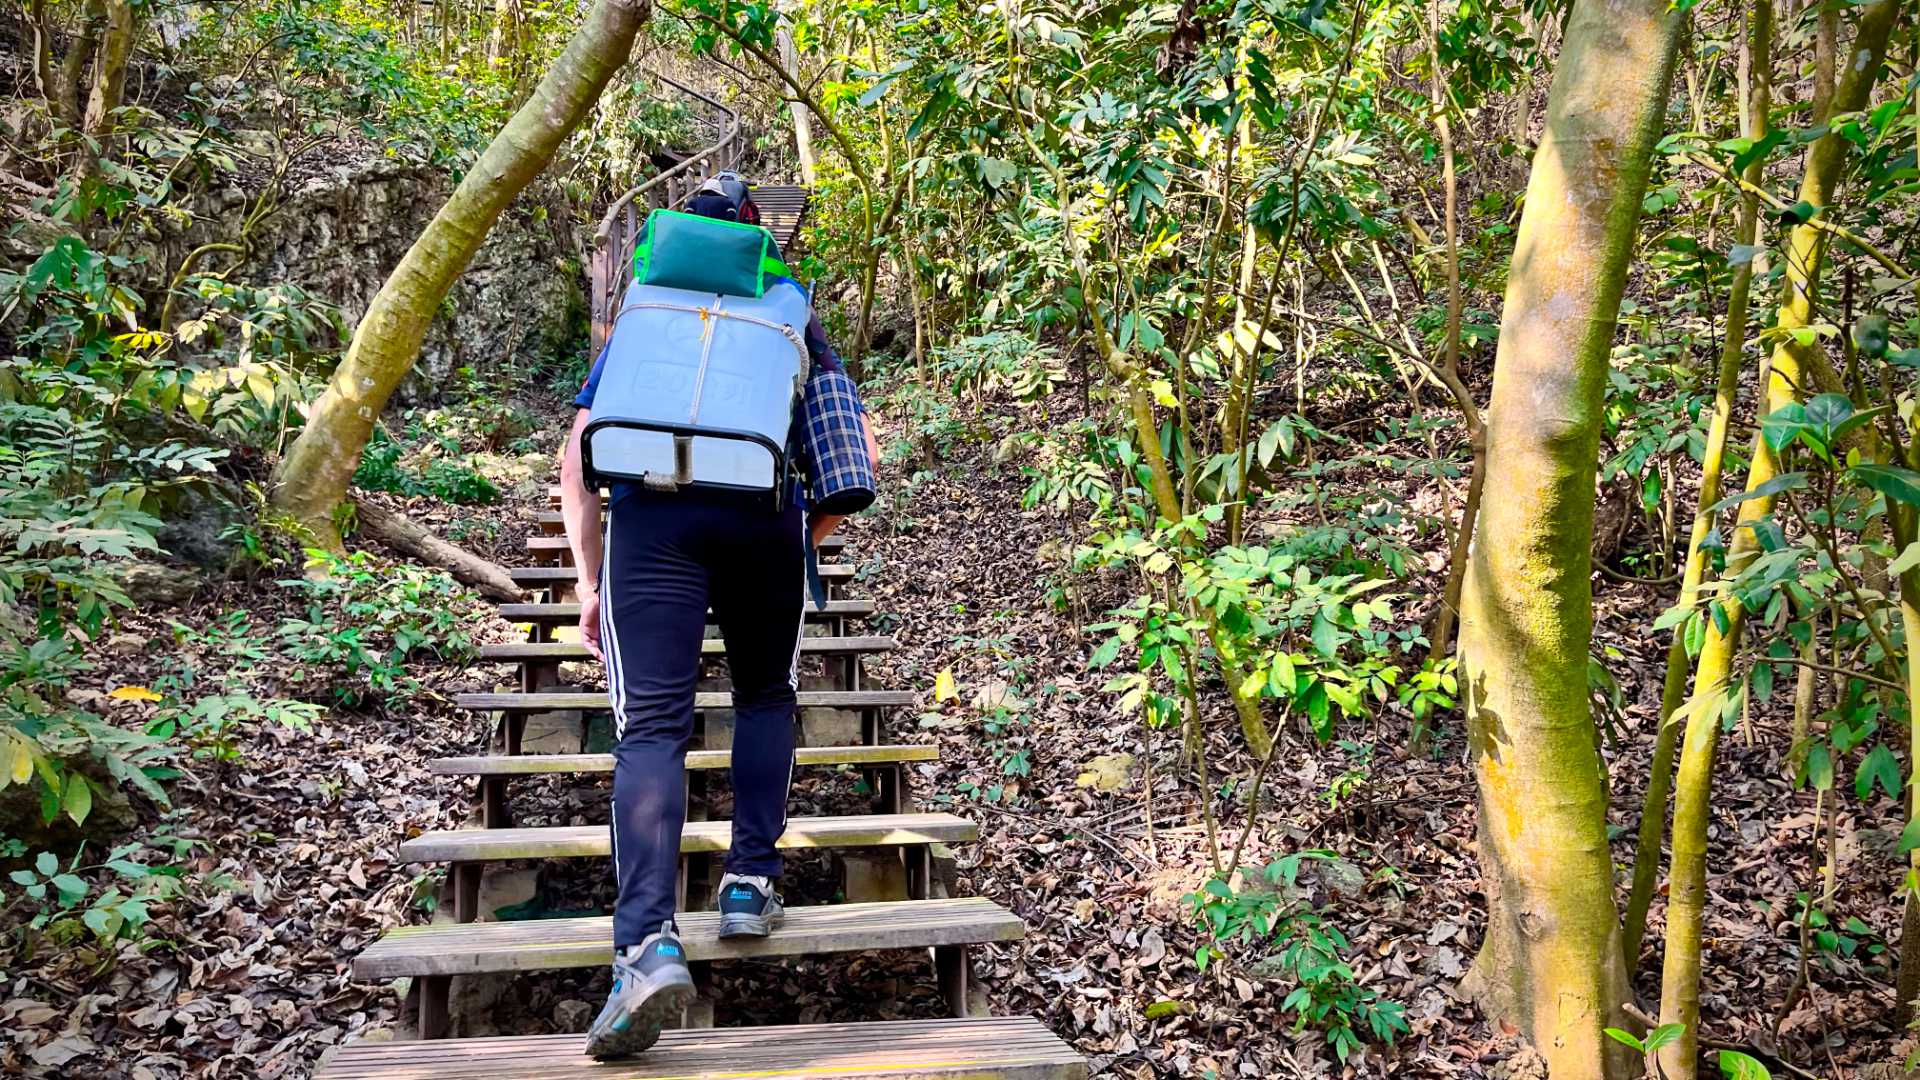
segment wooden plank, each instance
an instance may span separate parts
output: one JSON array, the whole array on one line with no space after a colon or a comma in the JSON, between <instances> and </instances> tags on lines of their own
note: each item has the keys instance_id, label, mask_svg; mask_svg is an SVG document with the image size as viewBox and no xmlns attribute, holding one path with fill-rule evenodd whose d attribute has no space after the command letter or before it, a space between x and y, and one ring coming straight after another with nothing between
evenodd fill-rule
<instances>
[{"instance_id":1,"label":"wooden plank","mask_svg":"<svg viewBox=\"0 0 1920 1080\"><path fill-rule=\"evenodd\" d=\"M437 775L502 776L564 773L609 773L613 768L612 754L525 754L512 756L474 756L437 759L429 763L430 772ZM796 764L802 766L874 765L938 760L938 747L922 745L881 745L877 746L803 747L796 749ZM730 752L725 750L689 751L686 760L687 769L722 769L730 767Z\"/></svg>"},{"instance_id":2,"label":"wooden plank","mask_svg":"<svg viewBox=\"0 0 1920 1080\"><path fill-rule=\"evenodd\" d=\"M473 862L533 858L593 857L610 855L610 837L607 825L595 825L505 829L475 829L426 833L400 844L399 859L408 862ZM976 824L944 812L789 819L787 830L776 843L781 848L875 847L965 842L978 838ZM725 852L730 845L730 821L691 821L683 827L681 852Z\"/></svg>"},{"instance_id":3,"label":"wooden plank","mask_svg":"<svg viewBox=\"0 0 1920 1080\"><path fill-rule=\"evenodd\" d=\"M473 693L456 695L455 706L463 709L517 712L540 712L572 709L605 711L610 707L606 691L591 692ZM797 706L805 708L874 709L914 705L917 695L908 691L869 690L865 691L800 691L797 695ZM695 709L722 709L733 707L732 693L724 691L695 693Z\"/></svg>"},{"instance_id":4,"label":"wooden plank","mask_svg":"<svg viewBox=\"0 0 1920 1080\"><path fill-rule=\"evenodd\" d=\"M578 575L577 566L561 566L513 567L509 572L513 581L522 586L538 586L576 582ZM821 578L828 582L839 582L853 578L857 568L847 563L822 563L818 567Z\"/></svg>"},{"instance_id":5,"label":"wooden plank","mask_svg":"<svg viewBox=\"0 0 1920 1080\"><path fill-rule=\"evenodd\" d=\"M483 660L501 662L546 661L551 662L585 661L589 655L584 646L576 642L515 642L482 646L480 655ZM800 650L803 655L828 654L867 654L891 651L899 647L897 639L884 636L837 636L833 637L801 637ZM725 655L725 642L721 639L705 639L702 644L702 654L710 656Z\"/></svg>"},{"instance_id":6,"label":"wooden plank","mask_svg":"<svg viewBox=\"0 0 1920 1080\"><path fill-rule=\"evenodd\" d=\"M1087 1064L1064 1042L1032 1017L891 1021L869 1023L671 1030L644 1056L616 1063L597 1063L585 1056L582 1034L392 1042L355 1042L342 1047L314 1080L989 1080L1087 1080Z\"/></svg>"},{"instance_id":7,"label":"wooden plank","mask_svg":"<svg viewBox=\"0 0 1920 1080\"><path fill-rule=\"evenodd\" d=\"M965 945L1017 940L1025 933L1020 917L984 898L963 898L789 908L781 927L769 937L720 940L718 912L688 912L676 916L689 962ZM398 927L363 950L353 963L356 980L379 981L406 976L456 975L601 966L613 962L613 934L610 916Z\"/></svg>"},{"instance_id":8,"label":"wooden plank","mask_svg":"<svg viewBox=\"0 0 1920 1080\"><path fill-rule=\"evenodd\" d=\"M527 622L562 625L578 622L580 606L576 603L509 603L499 605L498 612L502 618L510 622ZM876 604L870 600L830 600L824 609L816 609L810 601L806 606L805 617L812 621L834 618L868 617L876 612Z\"/></svg>"},{"instance_id":9,"label":"wooden plank","mask_svg":"<svg viewBox=\"0 0 1920 1080\"><path fill-rule=\"evenodd\" d=\"M527 550L533 552L568 551L568 544L564 535L534 535L527 538ZM817 550L824 554L839 552L845 547L847 542L844 535L837 533L828 537L817 545Z\"/></svg>"}]
</instances>

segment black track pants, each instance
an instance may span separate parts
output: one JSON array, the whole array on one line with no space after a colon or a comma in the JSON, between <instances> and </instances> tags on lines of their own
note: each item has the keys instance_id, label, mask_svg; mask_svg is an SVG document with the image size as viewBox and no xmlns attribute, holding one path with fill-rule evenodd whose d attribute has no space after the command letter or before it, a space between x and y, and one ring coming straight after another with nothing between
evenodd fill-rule
<instances>
[{"instance_id":1,"label":"black track pants","mask_svg":"<svg viewBox=\"0 0 1920 1080\"><path fill-rule=\"evenodd\" d=\"M709 606L724 637L734 700L732 844L725 869L742 874L778 877L783 864L774 844L783 831L794 758L798 647L805 601L803 512L795 506L777 514L766 506L723 496L632 491L617 499L609 513L601 587L601 622L615 732L612 843L618 897L614 919L615 947L637 944L674 915L681 830L685 819L684 759L692 732L701 648Z\"/></svg>"}]
</instances>

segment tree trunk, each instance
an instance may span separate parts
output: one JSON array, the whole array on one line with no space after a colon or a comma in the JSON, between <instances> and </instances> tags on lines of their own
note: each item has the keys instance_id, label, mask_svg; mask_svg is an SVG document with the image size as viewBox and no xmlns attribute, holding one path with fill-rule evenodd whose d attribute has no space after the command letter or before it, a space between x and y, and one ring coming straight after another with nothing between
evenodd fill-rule
<instances>
[{"instance_id":1,"label":"tree trunk","mask_svg":"<svg viewBox=\"0 0 1920 1080\"><path fill-rule=\"evenodd\" d=\"M803 185L811 189L817 184L816 169L812 138L811 114L805 104L796 100L788 103L794 131L795 147ZM781 62L790 79L797 84L799 73L797 54L790 31L784 28L777 33Z\"/></svg>"},{"instance_id":2,"label":"tree trunk","mask_svg":"<svg viewBox=\"0 0 1920 1080\"><path fill-rule=\"evenodd\" d=\"M508 602L525 600L524 592L513 582L509 572L501 566L442 539L431 531L403 516L369 501L355 500L356 517L362 532L396 551L447 570L457 579L473 586L490 599Z\"/></svg>"},{"instance_id":3,"label":"tree trunk","mask_svg":"<svg viewBox=\"0 0 1920 1080\"><path fill-rule=\"evenodd\" d=\"M1706 852L1713 770L1721 724L1719 704L1731 690L1745 613L1737 598L1726 592L1720 601L1726 621L1710 620L1696 669L1693 695L1687 709L1676 787L1660 1021L1685 1025L1679 1037L1660 1051L1660 1066L1671 1080L1692 1080L1698 1073L1701 949L1706 897ZM1786 287L1775 325L1782 331L1811 326L1816 312L1814 297L1828 234L1810 224L1793 228L1785 257ZM1900 0L1881 0L1862 13L1852 57L1830 103L1837 112L1861 108L1878 74ZM1774 352L1763 416L1794 401L1802 387L1819 380L1813 369L1826 365L1814 346L1801 346L1784 334ZM1799 197L1821 208L1830 204L1849 145L1843 137L1831 133L1815 141L1808 154ZM1735 528L1729 547L1726 577L1731 582L1758 553L1758 541L1752 528ZM1777 458L1763 437L1756 436L1746 490L1752 491L1776 474ZM1773 498L1767 495L1740 504L1739 521L1744 524L1771 513Z\"/></svg>"},{"instance_id":4,"label":"tree trunk","mask_svg":"<svg viewBox=\"0 0 1920 1080\"><path fill-rule=\"evenodd\" d=\"M1920 847L1909 852L1907 873L1901 889L1905 901L1897 973L1895 1021L1903 1030L1913 1022L1916 996L1920 996L1920 896L1916 896L1916 884L1920 884ZM1920 568L1911 568L1900 575L1898 596L1906 649L1905 670L1908 703L1920 701ZM1909 717L1909 830L1920 817L1920 718ZM1911 511L1905 511L1908 524L1902 541L1912 543L1916 532ZM1920 462L1920 443L1909 447L1908 467Z\"/></svg>"},{"instance_id":5,"label":"tree trunk","mask_svg":"<svg viewBox=\"0 0 1920 1080\"><path fill-rule=\"evenodd\" d=\"M112 128L113 113L122 103L127 63L132 50L137 26L133 7L128 0L106 0L104 32L100 40L94 78L83 122L87 133L96 136L104 134Z\"/></svg>"},{"instance_id":6,"label":"tree trunk","mask_svg":"<svg viewBox=\"0 0 1920 1080\"><path fill-rule=\"evenodd\" d=\"M1920 819L1920 716L1916 716L1914 702L1920 702L1920 568L1910 568L1900 576L1900 608L1907 652L1906 669L1909 722L1908 830ZM1903 883L1904 911L1897 975L1895 1020L1902 1030L1911 1026L1916 1011L1915 1000L1920 994L1920 846L1909 852L1908 875ZM1920 517L1909 507L1901 515L1906 525L1904 538L1910 543L1920 532ZM1909 434L1907 449L1908 467L1920 462L1920 440ZM1916 155L1920 155L1920 127L1916 127L1914 138ZM1920 281L1914 285L1915 299L1920 302Z\"/></svg>"},{"instance_id":7,"label":"tree trunk","mask_svg":"<svg viewBox=\"0 0 1920 1080\"><path fill-rule=\"evenodd\" d=\"M1658 730L1638 833L1631 888L1624 923L1624 954L1630 972L1637 966L1649 908L1660 867L1674 757L1681 720L1675 715L1686 697L1689 668L1684 627L1676 629L1668 651ZM1720 500L1722 472L1732 410L1738 390L1754 266L1752 259L1735 268L1731 284L1714 400L1703 455L1702 477L1677 603L1691 607L1698 595L1707 560L1702 545L1715 520L1708 508ZM1757 142L1766 135L1771 99L1772 0L1754 0L1750 18L1748 61L1751 73L1742 126L1743 135ZM1734 243L1752 246L1758 239L1759 194L1743 191ZM1749 182L1758 184L1765 164L1757 158L1743 174Z\"/></svg>"},{"instance_id":8,"label":"tree trunk","mask_svg":"<svg viewBox=\"0 0 1920 1080\"><path fill-rule=\"evenodd\" d=\"M1484 447L1485 433L1469 425L1470 475L1459 521L1450 545L1448 571L1440 604L1434 615L1433 628L1429 636L1430 644L1429 656L1436 661L1445 660L1453 652L1454 636L1474 530L1483 496L1486 467Z\"/></svg>"},{"instance_id":9,"label":"tree trunk","mask_svg":"<svg viewBox=\"0 0 1920 1080\"><path fill-rule=\"evenodd\" d=\"M1447 301L1443 365L1449 379L1458 383L1463 300L1460 276L1458 213L1458 187L1453 136L1448 108L1451 97L1439 51L1440 21L1438 0L1429 0L1427 7L1427 46L1429 70L1429 100L1434 110L1434 122L1442 153ZM1451 650L1473 530L1484 488L1484 431L1469 398L1462 408L1472 456L1468 490L1450 552L1448 573L1440 605L1435 614L1429 656L1443 661ZM1424 753L1427 735L1424 720L1415 728L1413 745Z\"/></svg>"},{"instance_id":10,"label":"tree trunk","mask_svg":"<svg viewBox=\"0 0 1920 1080\"><path fill-rule=\"evenodd\" d=\"M1608 5L1576 2L1568 21L1509 273L1487 430L1486 483L1463 590L1460 647L1466 688L1470 747L1479 785L1480 850L1490 918L1486 938L1464 987L1490 1015L1514 1024L1544 1056L1554 1080L1596 1080L1629 1072L1629 1055L1601 1029L1622 1023L1630 991L1622 956L1606 822L1606 785L1586 688L1592 623L1590 542L1604 381L1653 148L1661 133L1682 19L1665 0L1624 0Z\"/></svg>"},{"instance_id":11,"label":"tree trunk","mask_svg":"<svg viewBox=\"0 0 1920 1080\"><path fill-rule=\"evenodd\" d=\"M272 501L311 531L316 542L337 549L341 540L331 515L342 500L378 414L415 359L422 339L439 305L507 205L535 178L592 107L610 78L627 60L635 34L650 12L648 0L599 0L529 99L502 129L385 282L357 327L348 352L280 467Z\"/></svg>"}]
</instances>

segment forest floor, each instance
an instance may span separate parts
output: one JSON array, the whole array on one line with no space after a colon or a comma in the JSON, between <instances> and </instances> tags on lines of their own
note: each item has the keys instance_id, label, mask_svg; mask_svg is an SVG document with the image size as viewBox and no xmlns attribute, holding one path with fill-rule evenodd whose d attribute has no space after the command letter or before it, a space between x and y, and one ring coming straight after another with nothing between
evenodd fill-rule
<instances>
[{"instance_id":1,"label":"forest floor","mask_svg":"<svg viewBox=\"0 0 1920 1080\"><path fill-rule=\"evenodd\" d=\"M989 896L1026 920L1027 939L976 953L995 1013L1036 1013L1112 1076L1539 1076L1539 1060L1457 995L1484 924L1474 851L1473 789L1454 715L1429 756L1408 755L1404 716L1389 713L1325 746L1290 728L1268 773L1241 864L1253 871L1286 853L1326 849L1338 858L1307 860L1291 899L1313 905L1351 942L1350 961L1361 982L1405 1006L1412 1032L1387 1049L1371 1043L1340 1064L1318 1030L1297 1031L1264 942L1239 943L1203 974L1193 959L1203 940L1184 900L1209 874L1198 792L1209 789L1228 854L1246 827L1245 792L1221 789L1226 769L1247 778L1255 766L1229 750L1231 710L1214 700L1213 783L1198 785L1182 763L1177 738L1120 712L1086 661L1098 638L1081 630L1126 597L1120 582L1063 572L1076 522L1052 509L1021 510L1021 464L995 449L1032 417L1015 408L990 414L934 468L895 484L888 506L850 524L856 593L879 601L875 631L898 636L903 648L871 663L873 685L918 691L924 706L892 717L892 740L938 742L942 759L919 770L914 795L980 821L980 842L957 847L961 892ZM483 724L450 708L452 694L506 682L507 668L420 666L422 690L404 710L334 711L307 733L278 729L247 734L234 764L200 767L175 786L174 832L199 844L188 863L201 885L156 910L151 935L106 956L75 948L28 955L17 936L0 940L0 1073L107 1078L304 1077L333 1045L356 1037L391 1037L401 1018L397 988L351 981L350 958L390 926L426 919L439 876L392 860L405 835L460 825L475 805L470 786L428 774L429 759L484 748ZM1708 1038L1820 1076L1900 1075L1882 1066L1910 1049L1893 1032L1886 943L1898 927L1898 804L1849 800L1824 823L1784 776L1784 718L1777 707L1756 707L1727 742L1719 789L1704 995ZM938 1016L939 1001L923 956L884 954L719 969L720 1024ZM1642 631L1669 601L1666 587L1625 586L1598 582L1596 647L1621 685L1619 743L1609 747L1619 859L1629 863L1665 644ZM200 626L240 609L264 626L295 602L265 580L206 587L184 607L127 617L76 700L129 724L146 705L106 698L113 688L154 680L180 649L171 623ZM577 1030L606 987L602 971L522 978L503 989L493 1019L503 1032ZM456 514L487 521L463 541L506 564L519 564L551 476L532 455L502 504ZM603 796L595 783L548 780L515 791L523 823L588 823ZM1796 894L1816 891L1830 827L1837 888L1808 953L1808 992L1795 993L1803 941ZM548 912L593 908L611 898L598 873L557 867L538 903ZM1403 476L1344 473L1338 483L1408 506L1435 497ZM1425 570L1403 585L1409 622L1438 594L1443 544L1419 540ZM845 807L859 798L843 778L809 778L796 793L796 813ZM798 902L830 900L824 864L797 859L787 889ZM1659 905L1636 983L1644 1001L1657 999ZM479 640L511 640L518 632L476 603L469 623ZM445 529L454 509L419 499L407 511ZM936 677L949 670L958 694L936 702Z\"/></svg>"}]
</instances>

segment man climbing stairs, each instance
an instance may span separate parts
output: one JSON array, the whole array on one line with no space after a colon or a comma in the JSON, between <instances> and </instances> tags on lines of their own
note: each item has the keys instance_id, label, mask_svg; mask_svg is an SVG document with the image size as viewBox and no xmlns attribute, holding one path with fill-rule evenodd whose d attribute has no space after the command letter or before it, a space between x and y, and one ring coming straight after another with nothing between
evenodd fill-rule
<instances>
[{"instance_id":1,"label":"man climbing stairs","mask_svg":"<svg viewBox=\"0 0 1920 1080\"><path fill-rule=\"evenodd\" d=\"M732 693L710 662L726 654L709 614L695 705L695 748L687 756L687 818L681 834L676 923L697 984L707 984L711 962L902 950L924 952L951 1016L947 1019L777 1027L701 1027L712 1015L689 1008L684 1030L670 1031L639 1059L598 1064L586 1056L583 1035L449 1039L452 980L606 965L614 955L613 920L603 916L515 921L481 909L484 877L505 862L606 859L612 846L606 818L588 825L514 826L509 780L536 775L608 776L613 755L591 752L588 717L609 712L607 692L565 687L562 667L589 659L574 630L580 611L572 592L578 580L559 513L548 511L526 546L530 565L512 572L517 584L546 596L500 607L503 618L528 625L528 641L487 647L483 659L519 666L518 690L460 695L457 706L497 719L490 753L438 760L432 771L475 780L478 827L423 833L399 844L401 861L447 864L452 920L392 930L356 957L353 974L364 981L409 979L420 1041L345 1046L318 1075L326 1080L398 1080L415 1077L807 1078L1081 1080L1087 1067L1071 1049L1034 1019L975 1017L967 946L1020 939L1019 917L984 898L948 897L936 869L935 846L976 840L977 826L951 814L914 811L906 767L937 758L933 747L886 744L884 711L913 703L913 693L865 686L861 659L897 647L891 638L859 632L875 605L839 595L855 577L838 536L820 544L821 576L833 598L821 609L810 604L797 652L824 669L799 685L797 769L860 770L872 813L789 818L776 848L832 850L844 868L863 861L884 871L840 886L847 903L788 908L785 923L769 937L719 937L719 914L705 910L712 854L728 850L731 823L709 818L708 777L730 765ZM618 199L602 221L594 267L595 345L603 338L628 275L640 195L653 205L675 208L710 175L731 168L744 147L737 116L712 99L700 98L720 112L721 142ZM791 246L806 209L806 190L763 188L753 193L783 248ZM578 716L576 726L546 724L538 739L528 739L532 719ZM528 753L530 742L563 752Z\"/></svg>"}]
</instances>

